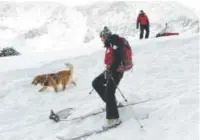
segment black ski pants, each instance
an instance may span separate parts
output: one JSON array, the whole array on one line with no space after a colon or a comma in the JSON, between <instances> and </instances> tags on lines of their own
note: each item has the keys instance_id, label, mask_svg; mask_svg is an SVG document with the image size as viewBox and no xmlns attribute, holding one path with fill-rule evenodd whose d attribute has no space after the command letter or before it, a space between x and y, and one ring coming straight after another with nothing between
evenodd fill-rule
<instances>
[{"instance_id":1,"label":"black ski pants","mask_svg":"<svg viewBox=\"0 0 200 140\"><path fill-rule=\"evenodd\" d=\"M115 119L119 118L119 115L116 101L115 94L116 89L119 83L123 76L123 73L116 72L112 73L110 77L106 79L103 72L93 80L92 84L93 88L94 88L101 98L106 104L106 119Z\"/></svg>"},{"instance_id":2,"label":"black ski pants","mask_svg":"<svg viewBox=\"0 0 200 140\"><path fill-rule=\"evenodd\" d=\"M140 25L140 39L143 39L144 31L145 29L146 35L145 33L145 38L148 38L149 36L149 26L147 25Z\"/></svg>"}]
</instances>

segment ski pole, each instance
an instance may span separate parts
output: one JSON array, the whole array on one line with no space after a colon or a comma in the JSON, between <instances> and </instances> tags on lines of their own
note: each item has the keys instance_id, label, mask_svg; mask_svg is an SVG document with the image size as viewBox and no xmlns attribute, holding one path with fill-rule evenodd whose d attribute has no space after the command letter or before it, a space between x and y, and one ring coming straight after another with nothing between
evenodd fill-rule
<instances>
[{"instance_id":1,"label":"ski pole","mask_svg":"<svg viewBox=\"0 0 200 140\"><path fill-rule=\"evenodd\" d=\"M141 124L137 117L136 117L132 107L129 108L129 109L132 113L133 116L140 126L140 127L145 133L145 131L143 127L145 126L141 125Z\"/></svg>"},{"instance_id":2,"label":"ski pole","mask_svg":"<svg viewBox=\"0 0 200 140\"><path fill-rule=\"evenodd\" d=\"M127 100L124 96L119 88L117 86L117 88L125 101L126 103L127 101Z\"/></svg>"},{"instance_id":3,"label":"ski pole","mask_svg":"<svg viewBox=\"0 0 200 140\"><path fill-rule=\"evenodd\" d=\"M144 131L145 131L143 127L143 124L142 126L139 120L138 120L134 113L133 109L130 109L135 119L138 123L139 124L141 129ZM124 96L123 94L116 84L116 83L113 77L111 77L113 82L119 91L122 96L127 103L127 100Z\"/></svg>"},{"instance_id":4,"label":"ski pole","mask_svg":"<svg viewBox=\"0 0 200 140\"><path fill-rule=\"evenodd\" d=\"M128 101L123 94L119 88L116 84L115 79L114 81L113 77L111 77L113 82L114 83L116 87L119 91L121 95L125 101L126 103Z\"/></svg>"},{"instance_id":5,"label":"ski pole","mask_svg":"<svg viewBox=\"0 0 200 140\"><path fill-rule=\"evenodd\" d=\"M92 94L92 93L94 89L93 87L92 90L88 93L91 94Z\"/></svg>"}]
</instances>

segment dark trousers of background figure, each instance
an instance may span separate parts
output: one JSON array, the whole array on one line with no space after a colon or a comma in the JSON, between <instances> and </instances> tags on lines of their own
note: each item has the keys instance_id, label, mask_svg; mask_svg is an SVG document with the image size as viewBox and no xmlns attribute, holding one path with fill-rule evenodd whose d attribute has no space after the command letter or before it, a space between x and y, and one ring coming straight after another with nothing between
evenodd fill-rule
<instances>
[{"instance_id":1,"label":"dark trousers of background figure","mask_svg":"<svg viewBox=\"0 0 200 140\"><path fill-rule=\"evenodd\" d=\"M144 31L146 32L145 37L146 38L150 37L149 36L149 26L147 25L140 25L140 39L143 39Z\"/></svg>"},{"instance_id":2,"label":"dark trousers of background figure","mask_svg":"<svg viewBox=\"0 0 200 140\"><path fill-rule=\"evenodd\" d=\"M104 72L103 72L93 80L92 85L93 87L101 98L106 104L106 119L115 119L119 118L119 115L116 101L115 94L115 93L117 86L122 78L123 77L123 73L120 73L116 72L112 74L113 80L112 78L108 78L108 81L106 80L104 76ZM107 91L106 93L106 89L107 87ZM114 78L114 83L113 81ZM107 82L107 86L106 84Z\"/></svg>"}]
</instances>

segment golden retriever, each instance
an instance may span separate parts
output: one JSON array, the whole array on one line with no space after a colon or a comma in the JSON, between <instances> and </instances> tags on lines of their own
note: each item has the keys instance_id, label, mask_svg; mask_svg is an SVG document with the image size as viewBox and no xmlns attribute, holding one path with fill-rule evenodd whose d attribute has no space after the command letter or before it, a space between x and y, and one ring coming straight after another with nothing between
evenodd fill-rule
<instances>
[{"instance_id":1,"label":"golden retriever","mask_svg":"<svg viewBox=\"0 0 200 140\"><path fill-rule=\"evenodd\" d=\"M34 85L41 84L41 86L44 86L38 91L41 92L45 90L49 87L53 87L56 93L57 91L58 93L58 85L61 84L62 86L62 88L63 92L66 88L66 85L70 83L74 84L76 87L76 83L72 80L73 70L73 65L69 63L64 64L67 66L68 70L64 70L56 72L57 73L43 74L39 75L33 78L35 79L32 80L32 84Z\"/></svg>"}]
</instances>

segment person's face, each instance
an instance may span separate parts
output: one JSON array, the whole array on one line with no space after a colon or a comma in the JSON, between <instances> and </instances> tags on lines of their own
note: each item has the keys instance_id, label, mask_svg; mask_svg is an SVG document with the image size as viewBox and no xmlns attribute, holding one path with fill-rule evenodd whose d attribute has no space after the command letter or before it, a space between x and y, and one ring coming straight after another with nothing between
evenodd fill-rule
<instances>
[{"instance_id":1,"label":"person's face","mask_svg":"<svg viewBox=\"0 0 200 140\"><path fill-rule=\"evenodd\" d=\"M101 40L104 44L107 38L106 36L103 36L102 35Z\"/></svg>"}]
</instances>

